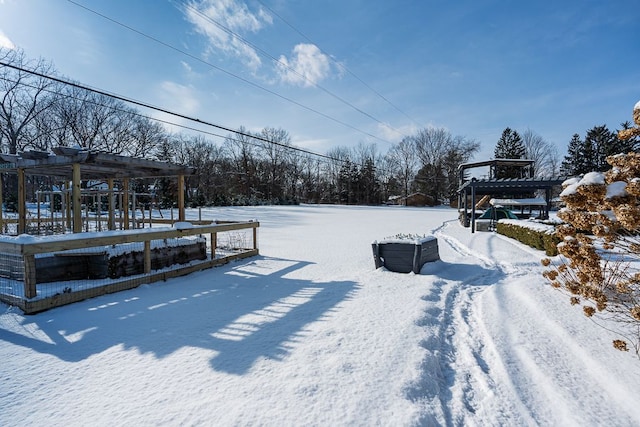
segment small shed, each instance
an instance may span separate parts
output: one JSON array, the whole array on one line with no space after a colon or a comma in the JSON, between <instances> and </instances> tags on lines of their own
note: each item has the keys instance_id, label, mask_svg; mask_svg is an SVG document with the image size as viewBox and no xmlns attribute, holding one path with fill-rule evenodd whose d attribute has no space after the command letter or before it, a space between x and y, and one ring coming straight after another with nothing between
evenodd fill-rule
<instances>
[{"instance_id":1,"label":"small shed","mask_svg":"<svg viewBox=\"0 0 640 427\"><path fill-rule=\"evenodd\" d=\"M416 192L406 196L402 200L402 205L407 206L415 206L419 207L424 206L434 206L436 203L432 197L420 192Z\"/></svg>"}]
</instances>

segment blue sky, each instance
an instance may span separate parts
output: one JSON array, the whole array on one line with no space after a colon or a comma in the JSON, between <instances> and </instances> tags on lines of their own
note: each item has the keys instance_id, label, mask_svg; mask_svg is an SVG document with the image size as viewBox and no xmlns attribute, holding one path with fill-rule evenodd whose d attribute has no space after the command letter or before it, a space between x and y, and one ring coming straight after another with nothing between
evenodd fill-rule
<instances>
[{"instance_id":1,"label":"blue sky","mask_svg":"<svg viewBox=\"0 0 640 427\"><path fill-rule=\"evenodd\" d=\"M375 143L383 154L395 142L423 127L436 126L481 142L482 151L475 160L489 159L504 128L534 131L556 145L562 157L574 132L583 136L593 126L605 124L612 130L631 117L633 105L640 99L640 11L635 0L590 1L418 0L243 0L0 0L0 46L23 48L28 57L49 59L62 75L82 83L237 130L241 125L254 132L269 126L288 130L294 145L322 153L334 147Z\"/></svg>"}]
</instances>

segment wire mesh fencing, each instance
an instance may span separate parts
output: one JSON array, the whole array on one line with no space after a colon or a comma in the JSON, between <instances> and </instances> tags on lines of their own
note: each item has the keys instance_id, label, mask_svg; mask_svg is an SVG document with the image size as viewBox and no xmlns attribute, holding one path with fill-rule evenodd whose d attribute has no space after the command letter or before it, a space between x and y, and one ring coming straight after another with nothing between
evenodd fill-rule
<instances>
[{"instance_id":1,"label":"wire mesh fencing","mask_svg":"<svg viewBox=\"0 0 640 427\"><path fill-rule=\"evenodd\" d=\"M106 233L82 233L45 237L24 236L0 241L0 300L19 306L26 312L34 312L112 292L133 288L141 284L161 280L222 264L234 259L257 255L257 222L240 222L180 228L165 228L117 231Z\"/></svg>"}]
</instances>

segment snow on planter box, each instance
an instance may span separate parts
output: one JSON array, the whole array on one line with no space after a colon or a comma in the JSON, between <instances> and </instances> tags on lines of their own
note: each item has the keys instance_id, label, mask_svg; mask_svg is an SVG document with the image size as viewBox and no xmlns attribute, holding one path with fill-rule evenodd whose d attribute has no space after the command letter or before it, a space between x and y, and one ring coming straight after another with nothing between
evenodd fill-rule
<instances>
[{"instance_id":1,"label":"snow on planter box","mask_svg":"<svg viewBox=\"0 0 640 427\"><path fill-rule=\"evenodd\" d=\"M374 241L372 244L374 259L376 268L384 267L392 272L407 273L412 272L418 275L425 263L435 261L440 259L438 250L437 239L433 236L423 236L399 235L394 237L385 239L381 241Z\"/></svg>"}]
</instances>

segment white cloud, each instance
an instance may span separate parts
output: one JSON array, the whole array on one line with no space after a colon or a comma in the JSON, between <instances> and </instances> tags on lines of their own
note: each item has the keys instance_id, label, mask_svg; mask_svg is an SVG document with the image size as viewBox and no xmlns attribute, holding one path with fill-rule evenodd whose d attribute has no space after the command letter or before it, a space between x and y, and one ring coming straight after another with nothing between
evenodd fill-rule
<instances>
[{"instance_id":1,"label":"white cloud","mask_svg":"<svg viewBox=\"0 0 640 427\"><path fill-rule=\"evenodd\" d=\"M15 46L13 42L0 30L0 48L15 49ZM1 2L1 0L0 0L0 4Z\"/></svg>"},{"instance_id":2,"label":"white cloud","mask_svg":"<svg viewBox=\"0 0 640 427\"><path fill-rule=\"evenodd\" d=\"M306 87L317 84L329 76L331 69L330 60L328 56L322 53L316 45L310 44L297 44L292 51L292 57L289 59L282 55L276 65L278 73L282 81L291 84Z\"/></svg>"},{"instance_id":3,"label":"white cloud","mask_svg":"<svg viewBox=\"0 0 640 427\"><path fill-rule=\"evenodd\" d=\"M184 12L189 22L194 25L196 31L205 36L209 43L211 50L219 50L239 58L254 72L261 66L261 61L255 50L238 39L233 33L240 35L250 32L257 32L266 26L272 24L272 17L261 9L256 13L251 12L244 2L236 0L193 0L186 5Z\"/></svg>"},{"instance_id":4,"label":"white cloud","mask_svg":"<svg viewBox=\"0 0 640 427\"><path fill-rule=\"evenodd\" d=\"M186 73L190 74L194 71L193 70L191 66L191 65L184 61L180 61L181 64Z\"/></svg>"},{"instance_id":5,"label":"white cloud","mask_svg":"<svg viewBox=\"0 0 640 427\"><path fill-rule=\"evenodd\" d=\"M379 123L377 126L377 133L382 139L395 142L400 141L403 137L413 135L418 131L418 128L412 124L400 126L391 126L391 124L384 122L386 123Z\"/></svg>"},{"instance_id":6,"label":"white cloud","mask_svg":"<svg viewBox=\"0 0 640 427\"><path fill-rule=\"evenodd\" d=\"M182 85L174 82L166 81L161 84L161 86L163 99L171 101L170 109L184 113L192 113L197 111L200 104L193 88L189 86Z\"/></svg>"},{"instance_id":7,"label":"white cloud","mask_svg":"<svg viewBox=\"0 0 640 427\"><path fill-rule=\"evenodd\" d=\"M170 81L163 81L159 87L159 92L157 96L159 106L164 109L186 115L194 115L200 109L200 104L196 92L193 87L183 85ZM169 131L178 132L182 130L179 126L186 125L192 125L189 120L177 117L167 113L160 112L156 112L151 115L155 118L165 122L164 125ZM169 123L174 123L178 126L173 126Z\"/></svg>"}]
</instances>

